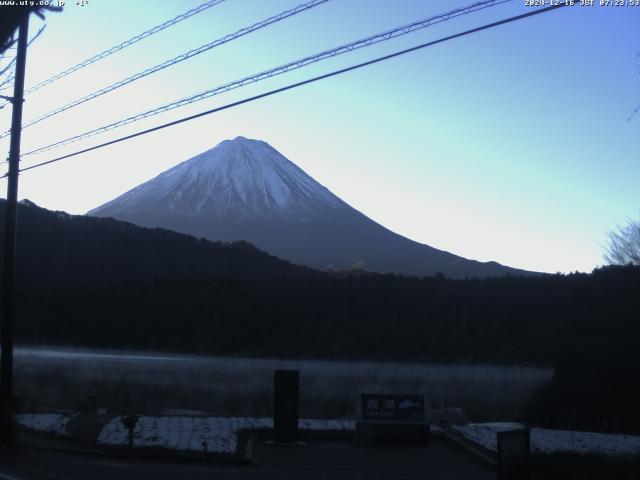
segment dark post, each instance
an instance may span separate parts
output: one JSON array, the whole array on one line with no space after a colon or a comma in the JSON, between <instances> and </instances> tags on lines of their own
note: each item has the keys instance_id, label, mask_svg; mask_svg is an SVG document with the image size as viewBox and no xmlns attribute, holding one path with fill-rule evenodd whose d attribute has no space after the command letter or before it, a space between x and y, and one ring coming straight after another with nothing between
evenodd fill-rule
<instances>
[{"instance_id":1,"label":"dark post","mask_svg":"<svg viewBox=\"0 0 640 480\"><path fill-rule=\"evenodd\" d=\"M497 476L498 480L518 480L530 478L529 467L531 442L529 429L517 429L519 430L506 431L497 433Z\"/></svg>"},{"instance_id":2,"label":"dark post","mask_svg":"<svg viewBox=\"0 0 640 480\"><path fill-rule=\"evenodd\" d=\"M138 420L138 416L122 416L121 420L124 426L128 431L128 442L129 448L133 448L134 444L134 430Z\"/></svg>"},{"instance_id":3,"label":"dark post","mask_svg":"<svg viewBox=\"0 0 640 480\"><path fill-rule=\"evenodd\" d=\"M296 370L276 370L274 380L274 412L273 416L274 426L274 440L277 442L290 443L297 442L298 438L299 395L299 372Z\"/></svg>"},{"instance_id":4,"label":"dark post","mask_svg":"<svg viewBox=\"0 0 640 480\"><path fill-rule=\"evenodd\" d=\"M95 415L96 414L96 410L97 394L95 387L91 387L89 391L89 406L88 410L91 415Z\"/></svg>"},{"instance_id":5,"label":"dark post","mask_svg":"<svg viewBox=\"0 0 640 480\"><path fill-rule=\"evenodd\" d=\"M13 410L13 337L14 315L15 267L17 212L17 200L21 130L24 87L29 15L26 11L20 22L13 98L7 196L5 216L2 283L2 323L0 332L1 340L0 369L0 441L5 444L10 444L12 436Z\"/></svg>"}]
</instances>

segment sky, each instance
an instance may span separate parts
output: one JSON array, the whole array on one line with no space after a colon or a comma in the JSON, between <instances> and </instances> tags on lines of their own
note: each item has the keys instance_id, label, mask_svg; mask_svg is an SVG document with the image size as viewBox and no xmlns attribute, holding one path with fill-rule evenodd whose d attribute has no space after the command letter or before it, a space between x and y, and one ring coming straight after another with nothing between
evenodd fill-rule
<instances>
[{"instance_id":1,"label":"sky","mask_svg":"<svg viewBox=\"0 0 640 480\"><path fill-rule=\"evenodd\" d=\"M80 215L226 139L242 136L266 141L336 195L377 222L406 237L472 259L498 262L514 267L547 272L589 271L602 264L608 231L640 215L640 115L628 120L640 99L640 6L594 6L563 8L429 47L394 59L20 174L19 195L47 208ZM22 153L190 95L317 52L473 3L469 0L333 0L170 67L23 130ZM299 4L302 0L228 0L26 96L23 117L25 122L112 83ZM28 48L26 88L200 4L205 0L91 0L67 1L62 13L48 13L44 22L33 15L30 27L31 37L46 23L44 33ZM68 146L21 158L22 167L308 78L534 9L521 0L514 0L204 100ZM0 130L10 128L10 108L0 109ZM8 155L8 138L0 139L0 155ZM0 191L6 192L6 180L1 180Z\"/></svg>"}]
</instances>

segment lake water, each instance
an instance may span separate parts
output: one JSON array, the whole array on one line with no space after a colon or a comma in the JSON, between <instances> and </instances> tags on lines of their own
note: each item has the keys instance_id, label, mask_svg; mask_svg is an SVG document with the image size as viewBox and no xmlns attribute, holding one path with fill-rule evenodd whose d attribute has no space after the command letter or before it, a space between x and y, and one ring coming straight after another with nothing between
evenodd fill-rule
<instances>
[{"instance_id":1,"label":"lake water","mask_svg":"<svg viewBox=\"0 0 640 480\"><path fill-rule=\"evenodd\" d=\"M356 399L361 392L388 393L424 393L433 407L461 406L472 420L512 420L535 388L550 380L554 371L550 369L520 366L468 365L355 361L299 360L235 357L209 357L129 352L87 351L69 349L32 347L15 349L15 390L22 411L73 411L87 407L90 389L96 392L96 406L112 413L144 413L151 414L172 413L253 416L272 415L273 372L277 369L295 369L300 371L300 388L301 416L309 418L334 418L353 415Z\"/></svg>"}]
</instances>

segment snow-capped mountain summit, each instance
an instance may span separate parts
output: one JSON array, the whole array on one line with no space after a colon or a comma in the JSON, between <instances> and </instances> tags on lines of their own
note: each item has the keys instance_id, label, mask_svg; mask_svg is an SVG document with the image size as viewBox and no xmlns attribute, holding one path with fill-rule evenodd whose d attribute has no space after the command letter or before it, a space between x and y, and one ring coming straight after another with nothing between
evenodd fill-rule
<instances>
[{"instance_id":1,"label":"snow-capped mountain summit","mask_svg":"<svg viewBox=\"0 0 640 480\"><path fill-rule=\"evenodd\" d=\"M343 208L347 205L294 164L265 142L238 137L232 140L225 140L212 149L198 155L170 169L88 214L92 215L97 213L117 216L120 211L128 211L134 202L140 206L149 203L166 208L169 212L190 217L205 215L241 221L252 218L278 218L290 221L305 220L325 209Z\"/></svg>"},{"instance_id":2,"label":"snow-capped mountain summit","mask_svg":"<svg viewBox=\"0 0 640 480\"><path fill-rule=\"evenodd\" d=\"M265 142L240 137L222 142L212 149L183 162L115 199L89 212L91 216L112 217L148 227L161 227L213 240L246 240L268 252L293 262L323 269L357 269L418 275L432 275L439 272L452 277L502 275L508 273L527 273L492 262L483 263L470 260L413 241L392 232L373 221L344 202Z\"/></svg>"}]
</instances>

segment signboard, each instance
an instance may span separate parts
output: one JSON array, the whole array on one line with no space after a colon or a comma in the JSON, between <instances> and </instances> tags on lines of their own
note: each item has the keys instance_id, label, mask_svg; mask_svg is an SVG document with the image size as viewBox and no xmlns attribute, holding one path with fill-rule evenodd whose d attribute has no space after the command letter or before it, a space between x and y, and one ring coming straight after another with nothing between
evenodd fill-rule
<instances>
[{"instance_id":1,"label":"signboard","mask_svg":"<svg viewBox=\"0 0 640 480\"><path fill-rule=\"evenodd\" d=\"M361 421L388 422L426 422L425 407L424 395L402 395L380 394L362 394L359 407L359 418Z\"/></svg>"}]
</instances>

